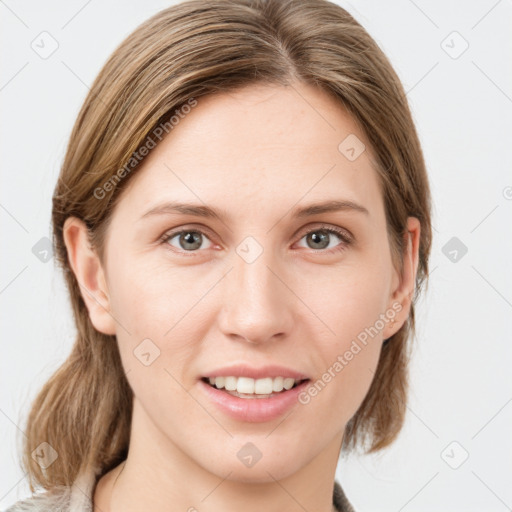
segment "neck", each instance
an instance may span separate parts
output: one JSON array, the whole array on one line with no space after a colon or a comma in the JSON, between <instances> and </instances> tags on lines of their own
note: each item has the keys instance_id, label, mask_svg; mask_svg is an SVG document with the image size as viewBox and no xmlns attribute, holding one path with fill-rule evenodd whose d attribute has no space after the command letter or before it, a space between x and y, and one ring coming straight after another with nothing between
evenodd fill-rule
<instances>
[{"instance_id":1,"label":"neck","mask_svg":"<svg viewBox=\"0 0 512 512\"><path fill-rule=\"evenodd\" d=\"M342 440L343 432L326 445L323 451L296 471L293 467L293 460L284 454L265 458L265 449L260 460L250 468L245 468L237 458L231 469L224 464L217 474L199 464L197 460L185 453L153 424L135 398L132 422L132 435L127 459L98 482L94 498L96 509L105 512L131 512L145 509L155 512L189 511L194 512L207 509L211 512L226 512L242 510L249 512L265 510L271 512L302 512L306 510L333 512L333 488L337 463ZM203 454L203 460L214 468L220 466ZM258 446L265 447L264 438L259 444L255 436L250 437ZM235 453L246 441L237 440Z\"/></svg>"}]
</instances>

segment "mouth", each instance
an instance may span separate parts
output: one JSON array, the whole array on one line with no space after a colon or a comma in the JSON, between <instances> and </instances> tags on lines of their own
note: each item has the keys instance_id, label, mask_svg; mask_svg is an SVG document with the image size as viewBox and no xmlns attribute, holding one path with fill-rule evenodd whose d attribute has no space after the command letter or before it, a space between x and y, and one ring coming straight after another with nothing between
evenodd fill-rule
<instances>
[{"instance_id":1,"label":"mouth","mask_svg":"<svg viewBox=\"0 0 512 512\"><path fill-rule=\"evenodd\" d=\"M208 402L223 414L240 422L265 422L275 420L281 417L290 409L299 403L299 397L309 385L311 379L296 373L293 377L265 377L255 379L243 376L206 376L198 379L199 389ZM284 368L283 373L292 373ZM273 370L271 374L277 375ZM253 371L253 373L262 373Z\"/></svg>"},{"instance_id":2,"label":"mouth","mask_svg":"<svg viewBox=\"0 0 512 512\"><path fill-rule=\"evenodd\" d=\"M229 377L202 377L200 380L215 390L220 391L235 397L246 399L266 399L281 396L294 389L310 381L310 379L298 379L278 377L274 378L252 379L253 378L228 376Z\"/></svg>"}]
</instances>

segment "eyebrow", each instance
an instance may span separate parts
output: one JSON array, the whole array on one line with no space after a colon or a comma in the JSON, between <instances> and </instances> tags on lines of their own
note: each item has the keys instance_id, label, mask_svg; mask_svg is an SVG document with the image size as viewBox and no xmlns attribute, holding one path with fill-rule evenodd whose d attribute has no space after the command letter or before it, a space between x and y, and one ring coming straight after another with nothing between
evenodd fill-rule
<instances>
[{"instance_id":1,"label":"eyebrow","mask_svg":"<svg viewBox=\"0 0 512 512\"><path fill-rule=\"evenodd\" d=\"M222 210L217 211L209 206L197 204L176 202L166 202L155 206L143 214L140 220L151 216L158 215L181 214L216 219L221 221L229 216L226 211ZM320 214L339 211L347 211L358 212L369 216L369 211L363 206L352 201L346 200L330 200L318 203L314 203L306 206L296 208L291 211L292 217L303 218Z\"/></svg>"}]
</instances>

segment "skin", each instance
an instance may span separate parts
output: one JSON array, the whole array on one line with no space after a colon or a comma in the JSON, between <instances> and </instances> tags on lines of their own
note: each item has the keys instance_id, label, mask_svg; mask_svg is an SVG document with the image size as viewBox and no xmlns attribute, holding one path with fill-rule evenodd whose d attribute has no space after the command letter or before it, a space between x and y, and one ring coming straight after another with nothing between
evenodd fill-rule
<instances>
[{"instance_id":1,"label":"skin","mask_svg":"<svg viewBox=\"0 0 512 512\"><path fill-rule=\"evenodd\" d=\"M171 510L230 511L331 511L333 484L345 426L366 396L376 369L382 343L402 326L408 315L417 270L420 227L417 218L408 218L409 237L402 278L393 266L386 228L384 205L365 135L337 102L314 87L296 82L293 87L252 85L234 93L205 96L151 153L128 185L113 214L106 241L106 257L103 264L87 243L85 225L72 216L65 222L64 235L72 269L78 279L92 323L99 332L116 335L122 361L135 396L128 459L99 480L94 497L95 511ZM292 411L273 421L258 423L238 421L225 415L201 393L197 380L208 371L230 363L245 361L256 367L275 362L303 372L315 381L349 349L356 336L399 302L402 306L392 325L390 321L307 405L296 404ZM167 200L205 204L228 215L223 221L178 213L140 217L152 207ZM367 208L368 214L350 210L324 213L306 218L293 218L292 209L330 199L351 200ZM173 228L201 229L205 234L193 250L178 236L163 242L158 239ZM134 356L133 350L148 337L160 348L160 356L147 367ZM354 238L349 245L335 234L327 234L328 248L306 235L327 226L347 230ZM337 147L351 133L366 144L366 150L352 162ZM249 265L235 250L250 235L262 246L263 253ZM236 454L246 442L252 442L263 455L250 469L240 462Z\"/></svg>"}]
</instances>

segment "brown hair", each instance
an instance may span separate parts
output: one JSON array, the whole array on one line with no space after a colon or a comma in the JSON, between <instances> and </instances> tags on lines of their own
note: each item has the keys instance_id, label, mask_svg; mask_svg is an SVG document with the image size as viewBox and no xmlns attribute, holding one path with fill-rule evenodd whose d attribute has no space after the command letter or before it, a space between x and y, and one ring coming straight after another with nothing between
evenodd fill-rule
<instances>
[{"instance_id":1,"label":"brown hair","mask_svg":"<svg viewBox=\"0 0 512 512\"><path fill-rule=\"evenodd\" d=\"M391 250L396 268L401 269L408 215L417 217L421 224L418 272L409 318L399 331L383 344L376 373L364 401L346 427L342 452L347 453L368 441L366 453L378 451L394 441L404 422L408 385L409 342L415 331L414 305L427 274L431 241L430 192L423 156L404 90L388 59L363 27L344 9L325 0L190 0L165 9L140 25L112 54L94 82L74 125L53 197L52 224L55 256L65 275L77 328L77 338L70 354L36 396L28 416L22 461L34 493L34 481L48 490L57 485L71 485L80 471L93 468L100 477L126 458L129 442L133 396L122 366L115 337L102 334L94 329L70 264L63 238L63 223L70 215L82 219L89 229L90 238L102 261L106 229L116 202L139 165L132 158L151 132L191 99L256 83L286 85L298 80L320 87L343 105L363 130L376 156L376 166L383 195ZM30 455L44 441L58 452L58 458L44 470Z\"/></svg>"}]
</instances>

